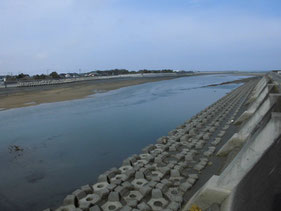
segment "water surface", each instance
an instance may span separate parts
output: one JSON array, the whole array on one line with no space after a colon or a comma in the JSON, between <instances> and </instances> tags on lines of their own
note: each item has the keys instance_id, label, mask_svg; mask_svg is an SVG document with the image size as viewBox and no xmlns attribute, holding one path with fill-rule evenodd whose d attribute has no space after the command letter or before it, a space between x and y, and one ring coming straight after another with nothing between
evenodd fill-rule
<instances>
[{"instance_id":1,"label":"water surface","mask_svg":"<svg viewBox=\"0 0 281 211\"><path fill-rule=\"evenodd\" d=\"M1 166L0 177L0 210L40 210L44 208L58 206L66 195L82 185L95 183L97 176L112 167L119 167L124 159L133 154L138 153L145 146L152 143L161 136L166 135L171 130L211 104L239 85L226 85L214 87L200 88L206 85L239 79L244 77L225 75L210 75L204 76L188 77L137 85L94 95L84 99L64 102L45 104L23 108L0 111L0 162ZM10 152L8 148L13 145L17 145L23 148L22 152Z\"/></svg>"}]
</instances>

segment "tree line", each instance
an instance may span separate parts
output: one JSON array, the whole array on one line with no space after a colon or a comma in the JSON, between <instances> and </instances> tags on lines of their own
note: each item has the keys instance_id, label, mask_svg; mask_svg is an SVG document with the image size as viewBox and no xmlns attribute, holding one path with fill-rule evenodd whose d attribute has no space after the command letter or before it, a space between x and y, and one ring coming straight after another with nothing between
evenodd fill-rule
<instances>
[{"instance_id":1,"label":"tree line","mask_svg":"<svg viewBox=\"0 0 281 211\"><path fill-rule=\"evenodd\" d=\"M57 79L61 79L71 77L77 77L98 76L108 76L117 75L134 74L138 73L142 74L147 73L171 73L175 72L174 70L170 69L154 70L150 70L144 69L136 71L130 71L126 69L114 69L110 70L98 70L80 74L76 73L67 73L58 74L58 73L54 71L49 74L38 74L31 76L28 74L21 73L13 76L9 75L6 76L7 81L28 80L40 80ZM192 71L181 71L179 72L190 73L194 71Z\"/></svg>"}]
</instances>

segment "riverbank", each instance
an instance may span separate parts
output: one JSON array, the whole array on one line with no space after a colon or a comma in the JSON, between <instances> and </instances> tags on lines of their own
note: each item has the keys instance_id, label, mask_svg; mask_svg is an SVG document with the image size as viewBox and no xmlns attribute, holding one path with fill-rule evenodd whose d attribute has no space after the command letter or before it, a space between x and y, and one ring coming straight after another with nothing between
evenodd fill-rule
<instances>
[{"instance_id":1,"label":"riverbank","mask_svg":"<svg viewBox=\"0 0 281 211\"><path fill-rule=\"evenodd\" d=\"M167 77L139 78L113 79L85 81L73 83L50 86L24 87L16 87L4 89L0 90L0 110L4 110L13 108L17 108L31 106L46 103L65 101L84 98L95 93L103 91L107 91L117 89L124 87L146 83L164 80L174 79L175 77L165 76Z\"/></svg>"},{"instance_id":2,"label":"riverbank","mask_svg":"<svg viewBox=\"0 0 281 211\"><path fill-rule=\"evenodd\" d=\"M146 83L151 82L173 79L181 77L185 77L205 75L216 74L228 74L223 72L218 73L212 72L201 72L199 73L179 75L175 74L159 75L149 75L141 77L116 77L94 80L84 80L68 83L57 84L51 85L37 86L27 87L16 87L0 88L0 111L9 109L16 108L31 106L40 104L45 103L49 103L65 101L84 98L95 93L107 91L117 89L124 87ZM247 78L245 79L237 80L233 81L225 82L221 84L213 84L208 86L215 86L233 83L246 83L251 79ZM256 74L232 73L234 75L256 76Z\"/></svg>"},{"instance_id":3,"label":"riverbank","mask_svg":"<svg viewBox=\"0 0 281 211\"><path fill-rule=\"evenodd\" d=\"M121 210L131 210L135 208L142 210L159 210L163 209L174 210L180 210L189 199L214 175L220 173L227 161L227 157L219 157L214 154L219 150L234 133L238 131L239 127L233 123L248 107L247 102L252 91L257 84L257 80L250 80L249 82L237 88L190 119L176 129L169 132L167 136L162 137L158 139L156 144L151 144L144 148L141 154L137 155L135 154L124 160L120 168L113 168L98 176L97 183L83 186L75 191L66 196L59 210L79 208L85 210L110 210Z\"/></svg>"}]
</instances>

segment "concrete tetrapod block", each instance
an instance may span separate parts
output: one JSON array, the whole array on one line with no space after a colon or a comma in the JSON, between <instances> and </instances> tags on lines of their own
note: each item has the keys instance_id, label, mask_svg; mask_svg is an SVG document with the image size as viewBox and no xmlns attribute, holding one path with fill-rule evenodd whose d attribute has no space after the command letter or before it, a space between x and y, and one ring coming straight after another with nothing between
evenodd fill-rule
<instances>
[{"instance_id":1,"label":"concrete tetrapod block","mask_svg":"<svg viewBox=\"0 0 281 211\"><path fill-rule=\"evenodd\" d=\"M142 166L143 166L148 163L148 161L143 159L139 159L141 160L138 160L132 164L135 166L139 165Z\"/></svg>"},{"instance_id":2,"label":"concrete tetrapod block","mask_svg":"<svg viewBox=\"0 0 281 211\"><path fill-rule=\"evenodd\" d=\"M141 159L148 161L152 160L153 158L151 154L145 153L143 154L141 154L139 155Z\"/></svg>"},{"instance_id":3,"label":"concrete tetrapod block","mask_svg":"<svg viewBox=\"0 0 281 211\"><path fill-rule=\"evenodd\" d=\"M103 205L102 204L102 209L105 211L112 211L119 210L122 206L122 205L119 200L120 200L119 195L119 193L115 192L111 192L108 197L108 201Z\"/></svg>"},{"instance_id":4,"label":"concrete tetrapod block","mask_svg":"<svg viewBox=\"0 0 281 211\"><path fill-rule=\"evenodd\" d=\"M83 185L85 186L81 186L81 190L83 190L86 194L90 194L93 193L93 190L91 186L89 185Z\"/></svg>"},{"instance_id":5,"label":"concrete tetrapod block","mask_svg":"<svg viewBox=\"0 0 281 211\"><path fill-rule=\"evenodd\" d=\"M200 171L205 168L206 164L207 166L207 161L203 160L202 160L192 168L196 169L194 170Z\"/></svg>"},{"instance_id":6,"label":"concrete tetrapod block","mask_svg":"<svg viewBox=\"0 0 281 211\"><path fill-rule=\"evenodd\" d=\"M221 138L215 138L215 140L210 144L214 145L218 145L221 141Z\"/></svg>"},{"instance_id":7,"label":"concrete tetrapod block","mask_svg":"<svg viewBox=\"0 0 281 211\"><path fill-rule=\"evenodd\" d=\"M77 201L77 199L75 195L67 195L63 201L63 205L75 205Z\"/></svg>"},{"instance_id":8,"label":"concrete tetrapod block","mask_svg":"<svg viewBox=\"0 0 281 211\"><path fill-rule=\"evenodd\" d=\"M165 194L170 201L179 202L180 204L183 200L183 192L181 192L178 188L172 187L170 188L169 188Z\"/></svg>"},{"instance_id":9,"label":"concrete tetrapod block","mask_svg":"<svg viewBox=\"0 0 281 211\"><path fill-rule=\"evenodd\" d=\"M203 147L203 143L202 142L198 142L195 146L195 149L202 149Z\"/></svg>"},{"instance_id":10,"label":"concrete tetrapod block","mask_svg":"<svg viewBox=\"0 0 281 211\"><path fill-rule=\"evenodd\" d=\"M181 184L179 188L181 189L179 190L183 190L181 191L185 192L191 188L192 186L193 185L188 182L185 182Z\"/></svg>"},{"instance_id":11,"label":"concrete tetrapod block","mask_svg":"<svg viewBox=\"0 0 281 211\"><path fill-rule=\"evenodd\" d=\"M217 185L217 183L219 176L212 176L206 184L200 189L193 196L187 203L182 210L184 211L188 211L194 203L198 206L203 210L208 209L212 204L216 203L221 204L222 201L227 198L227 197L231 192L228 190L221 188Z\"/></svg>"},{"instance_id":12,"label":"concrete tetrapod block","mask_svg":"<svg viewBox=\"0 0 281 211\"><path fill-rule=\"evenodd\" d=\"M166 206L168 203L168 201L164 198L163 197L161 190L157 189L153 189L152 192L152 198L148 201L148 205L150 206L153 211L159 211L166 207Z\"/></svg>"},{"instance_id":13,"label":"concrete tetrapod block","mask_svg":"<svg viewBox=\"0 0 281 211\"><path fill-rule=\"evenodd\" d=\"M205 156L209 156L213 154L216 148L214 147L208 147L208 150L203 153Z\"/></svg>"},{"instance_id":14,"label":"concrete tetrapod block","mask_svg":"<svg viewBox=\"0 0 281 211\"><path fill-rule=\"evenodd\" d=\"M127 171L131 169L133 169L133 167L129 165L125 165L123 166L122 166L118 169L122 172L120 173L125 173Z\"/></svg>"},{"instance_id":15,"label":"concrete tetrapod block","mask_svg":"<svg viewBox=\"0 0 281 211\"><path fill-rule=\"evenodd\" d=\"M139 202L143 197L143 196L139 191L133 190L129 192L128 195L123 197L126 202L129 203L131 201L137 200L135 201Z\"/></svg>"},{"instance_id":16,"label":"concrete tetrapod block","mask_svg":"<svg viewBox=\"0 0 281 211\"><path fill-rule=\"evenodd\" d=\"M163 173L162 173L159 171L152 171L150 177L148 178L154 181L160 181L163 177L164 176Z\"/></svg>"},{"instance_id":17,"label":"concrete tetrapod block","mask_svg":"<svg viewBox=\"0 0 281 211\"><path fill-rule=\"evenodd\" d=\"M223 130L219 132L217 136L220 137L224 136L225 132L225 130Z\"/></svg>"},{"instance_id":18,"label":"concrete tetrapod block","mask_svg":"<svg viewBox=\"0 0 281 211\"><path fill-rule=\"evenodd\" d=\"M146 179L141 178L139 179L135 179L131 182L137 190L138 189L139 189L146 185L148 182Z\"/></svg>"},{"instance_id":19,"label":"concrete tetrapod block","mask_svg":"<svg viewBox=\"0 0 281 211\"><path fill-rule=\"evenodd\" d=\"M132 211L132 208L127 205L123 207L121 207L123 208L119 210L121 211Z\"/></svg>"},{"instance_id":20,"label":"concrete tetrapod block","mask_svg":"<svg viewBox=\"0 0 281 211\"><path fill-rule=\"evenodd\" d=\"M149 211L152 209L145 203L143 202L139 204L138 203L137 207L139 210L144 211Z\"/></svg>"},{"instance_id":21,"label":"concrete tetrapod block","mask_svg":"<svg viewBox=\"0 0 281 211\"><path fill-rule=\"evenodd\" d=\"M171 170L171 171L169 180L174 182L175 185L179 185L179 183L184 179L181 175L180 177L180 174L179 170L175 169Z\"/></svg>"},{"instance_id":22,"label":"concrete tetrapod block","mask_svg":"<svg viewBox=\"0 0 281 211\"><path fill-rule=\"evenodd\" d=\"M76 196L78 200L86 196L86 194L83 190L79 189L78 189L71 194Z\"/></svg>"},{"instance_id":23,"label":"concrete tetrapod block","mask_svg":"<svg viewBox=\"0 0 281 211\"><path fill-rule=\"evenodd\" d=\"M157 149L155 149L151 151L150 152L151 155L155 157L156 157L164 151L160 149L155 148Z\"/></svg>"},{"instance_id":24,"label":"concrete tetrapod block","mask_svg":"<svg viewBox=\"0 0 281 211\"><path fill-rule=\"evenodd\" d=\"M100 176L99 174L98 181L99 182L108 182L108 175L106 174L101 174Z\"/></svg>"},{"instance_id":25,"label":"concrete tetrapod block","mask_svg":"<svg viewBox=\"0 0 281 211\"><path fill-rule=\"evenodd\" d=\"M210 134L209 133L205 133L203 137L203 140L208 140L210 138Z\"/></svg>"},{"instance_id":26,"label":"concrete tetrapod block","mask_svg":"<svg viewBox=\"0 0 281 211\"><path fill-rule=\"evenodd\" d=\"M86 197L79 200L79 208L84 209L90 208L89 207L94 205L98 202L100 201L100 196L96 194L88 194Z\"/></svg>"},{"instance_id":27,"label":"concrete tetrapod block","mask_svg":"<svg viewBox=\"0 0 281 211\"><path fill-rule=\"evenodd\" d=\"M100 182L95 184L94 183L93 188L94 192L97 192L101 190L106 189L109 184L108 182Z\"/></svg>"},{"instance_id":28,"label":"concrete tetrapod block","mask_svg":"<svg viewBox=\"0 0 281 211\"><path fill-rule=\"evenodd\" d=\"M117 186L114 190L116 192L120 194L121 195L125 195L123 194L127 191L127 187L123 186L119 186L121 185Z\"/></svg>"},{"instance_id":29,"label":"concrete tetrapod block","mask_svg":"<svg viewBox=\"0 0 281 211\"><path fill-rule=\"evenodd\" d=\"M94 193L96 193L101 197L103 198L104 197L109 193L109 189L107 188L109 185L109 183L105 182L100 182L102 183L97 183L94 185L93 186Z\"/></svg>"},{"instance_id":30,"label":"concrete tetrapod block","mask_svg":"<svg viewBox=\"0 0 281 211\"><path fill-rule=\"evenodd\" d=\"M179 210L179 209L181 205L179 202L176 202L172 201L168 206L167 208L173 211L175 211Z\"/></svg>"},{"instance_id":31,"label":"concrete tetrapod block","mask_svg":"<svg viewBox=\"0 0 281 211\"><path fill-rule=\"evenodd\" d=\"M112 179L111 177L110 182L116 182L114 181L119 180L124 181L128 178L126 174L119 174L115 175Z\"/></svg>"},{"instance_id":32,"label":"concrete tetrapod block","mask_svg":"<svg viewBox=\"0 0 281 211\"><path fill-rule=\"evenodd\" d=\"M187 135L183 135L180 139L181 142L187 142L189 138L189 136Z\"/></svg>"}]
</instances>

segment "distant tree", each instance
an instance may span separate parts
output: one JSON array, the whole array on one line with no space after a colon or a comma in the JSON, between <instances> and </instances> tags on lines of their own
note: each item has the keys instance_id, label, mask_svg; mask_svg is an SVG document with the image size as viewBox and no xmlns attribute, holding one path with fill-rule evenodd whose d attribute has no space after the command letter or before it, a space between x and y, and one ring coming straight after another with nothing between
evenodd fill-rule
<instances>
[{"instance_id":1,"label":"distant tree","mask_svg":"<svg viewBox=\"0 0 281 211\"><path fill-rule=\"evenodd\" d=\"M14 76L7 75L6 78L6 80L7 82L12 81L16 81L16 77Z\"/></svg>"},{"instance_id":2,"label":"distant tree","mask_svg":"<svg viewBox=\"0 0 281 211\"><path fill-rule=\"evenodd\" d=\"M166 73L172 73L174 71L170 69L164 69L159 72Z\"/></svg>"},{"instance_id":3,"label":"distant tree","mask_svg":"<svg viewBox=\"0 0 281 211\"><path fill-rule=\"evenodd\" d=\"M56 79L60 78L59 74L57 72L53 72L49 75L54 79Z\"/></svg>"},{"instance_id":4,"label":"distant tree","mask_svg":"<svg viewBox=\"0 0 281 211\"><path fill-rule=\"evenodd\" d=\"M28 76L30 75L21 73L15 77L18 79L22 79L28 77L30 77Z\"/></svg>"},{"instance_id":5,"label":"distant tree","mask_svg":"<svg viewBox=\"0 0 281 211\"><path fill-rule=\"evenodd\" d=\"M48 76L43 74L39 75L37 75L39 74L35 75L34 74L33 79L38 80L43 80L48 78Z\"/></svg>"}]
</instances>

